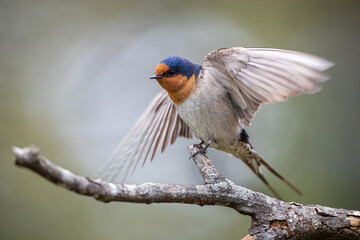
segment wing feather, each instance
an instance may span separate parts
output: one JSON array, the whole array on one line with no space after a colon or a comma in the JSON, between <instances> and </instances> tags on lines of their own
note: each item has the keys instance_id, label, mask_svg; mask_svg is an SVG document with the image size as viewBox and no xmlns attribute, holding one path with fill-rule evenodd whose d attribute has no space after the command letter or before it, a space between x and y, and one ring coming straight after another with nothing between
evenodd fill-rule
<instances>
[{"instance_id":1,"label":"wing feather","mask_svg":"<svg viewBox=\"0 0 360 240\"><path fill-rule=\"evenodd\" d=\"M175 142L178 137L192 138L195 136L190 129L182 120L177 113L173 103L165 91L162 91L158 93L145 111L129 132L123 139L97 174L98 176L103 177L110 181L114 181L120 173L122 169L126 168L124 179L126 178L128 174L136 169L140 161L143 159L143 165L151 154L151 161L161 146L161 152L165 150L166 146Z\"/></svg>"},{"instance_id":2,"label":"wing feather","mask_svg":"<svg viewBox=\"0 0 360 240\"><path fill-rule=\"evenodd\" d=\"M267 48L248 48L236 47L216 50L206 55L203 62L201 80L208 81L215 81L225 89L226 94L229 94L233 103L241 121L246 125L250 125L256 113L262 104L272 103L284 101L290 96L295 96L301 94L311 94L321 90L320 84L330 78L322 72L334 65L333 63L316 56L299 52L279 49Z\"/></svg>"},{"instance_id":3,"label":"wing feather","mask_svg":"<svg viewBox=\"0 0 360 240\"><path fill-rule=\"evenodd\" d=\"M170 133L174 131L174 127L176 122L175 123L177 113L175 108L170 108L170 112L171 116L169 116L169 121L167 122L166 131L170 132ZM161 150L162 153L164 151L166 147L169 142L169 140L171 136L170 134L165 134Z\"/></svg>"}]
</instances>

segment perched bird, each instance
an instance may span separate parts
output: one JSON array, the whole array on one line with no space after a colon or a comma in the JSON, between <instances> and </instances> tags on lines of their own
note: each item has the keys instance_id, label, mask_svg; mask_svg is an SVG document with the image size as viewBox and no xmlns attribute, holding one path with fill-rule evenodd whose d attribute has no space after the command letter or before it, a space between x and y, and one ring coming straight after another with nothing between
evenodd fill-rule
<instances>
[{"instance_id":1,"label":"perched bird","mask_svg":"<svg viewBox=\"0 0 360 240\"><path fill-rule=\"evenodd\" d=\"M313 94L321 89L320 84L329 78L323 72L334 64L319 57L304 53L286 50L267 48L252 48L234 47L219 49L211 52L205 56L202 65L195 64L183 58L174 56L166 58L158 64L151 79L155 79L165 91L159 92L135 125L125 137L101 170L99 174L110 180L114 180L122 168L127 165L128 172L134 170L141 160L143 165L151 154L151 161L158 150L163 151L169 143L173 144L178 137L184 137L190 139L196 138L201 141L200 146L204 145L202 152L211 147L226 152L240 159L256 174L277 197L280 197L263 176L260 167L263 166L279 178L299 194L302 193L291 184L264 160L255 150L249 141L249 137L244 128L250 125L256 113L262 104L272 103L285 101L289 96L295 96L301 94Z\"/></svg>"}]
</instances>

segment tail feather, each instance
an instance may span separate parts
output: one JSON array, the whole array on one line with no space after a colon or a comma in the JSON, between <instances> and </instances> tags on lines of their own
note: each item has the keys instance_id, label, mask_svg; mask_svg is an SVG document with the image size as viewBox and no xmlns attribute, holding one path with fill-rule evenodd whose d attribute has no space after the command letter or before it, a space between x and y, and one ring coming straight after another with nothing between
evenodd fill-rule
<instances>
[{"instance_id":1,"label":"tail feather","mask_svg":"<svg viewBox=\"0 0 360 240\"><path fill-rule=\"evenodd\" d=\"M268 163L262 158L260 157L261 164L272 173L280 179L294 191L299 195L302 195L302 192L298 189L292 184L281 175Z\"/></svg>"},{"instance_id":2,"label":"tail feather","mask_svg":"<svg viewBox=\"0 0 360 240\"><path fill-rule=\"evenodd\" d=\"M281 198L279 195L272 187L268 182L262 173L260 167L263 166L287 185L294 191L299 195L302 195L301 191L300 191L280 174L268 163L254 150L250 143L247 143L240 141L228 152L240 159L253 171L270 190L277 198Z\"/></svg>"}]
</instances>

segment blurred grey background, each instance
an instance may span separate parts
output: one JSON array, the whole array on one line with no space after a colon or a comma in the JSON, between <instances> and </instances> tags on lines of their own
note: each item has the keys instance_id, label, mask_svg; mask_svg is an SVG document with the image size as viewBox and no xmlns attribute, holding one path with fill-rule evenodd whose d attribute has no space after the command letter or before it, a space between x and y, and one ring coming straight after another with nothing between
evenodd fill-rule
<instances>
[{"instance_id":1,"label":"blurred grey background","mask_svg":"<svg viewBox=\"0 0 360 240\"><path fill-rule=\"evenodd\" d=\"M103 204L87 197L80 196L49 183L32 172L14 166L11 145L24 146L35 144L41 148L42 153L52 161L79 174L93 176L98 169L137 119L160 88L157 83L149 79L157 63L167 56L178 55L200 64L205 54L217 48L236 46L257 46L293 49L318 55L337 63L328 73L332 76L320 93L292 98L284 103L263 106L248 131L254 146L272 165L305 193L301 198L279 181L267 174L274 186L286 200L309 204L320 204L339 208L360 209L360 149L359 145L360 87L360 26L360 1L354 1L193 1L73 1L61 0L39 1L10 1L0 0L0 158L0 239L238 239L245 236L251 219L224 207L204 207L175 204L160 204L144 205L124 203ZM194 142L181 140L127 179L127 183L139 183L147 181L197 184L201 183L201 177L192 161L188 160L186 147ZM211 149L209 155L218 169L228 178L238 184L267 194L271 194L242 162L223 153Z\"/></svg>"}]
</instances>

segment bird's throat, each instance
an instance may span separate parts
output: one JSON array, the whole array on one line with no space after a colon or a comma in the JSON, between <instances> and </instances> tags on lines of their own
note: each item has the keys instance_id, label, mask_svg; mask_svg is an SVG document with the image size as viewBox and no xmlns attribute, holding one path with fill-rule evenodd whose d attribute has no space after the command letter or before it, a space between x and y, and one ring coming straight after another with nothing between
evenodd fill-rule
<instances>
[{"instance_id":1,"label":"bird's throat","mask_svg":"<svg viewBox=\"0 0 360 240\"><path fill-rule=\"evenodd\" d=\"M158 79L157 80L158 82L161 86L163 88L167 91L169 96L175 104L179 104L185 101L195 89L195 86L196 78L194 73L190 78L185 77L187 76L180 75L173 77Z\"/></svg>"}]
</instances>

